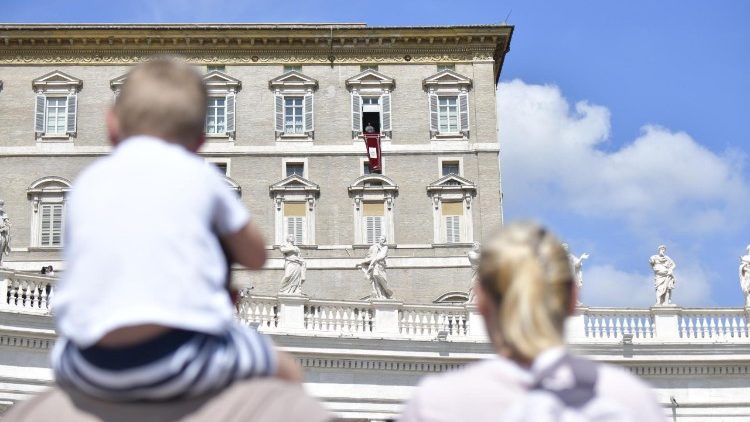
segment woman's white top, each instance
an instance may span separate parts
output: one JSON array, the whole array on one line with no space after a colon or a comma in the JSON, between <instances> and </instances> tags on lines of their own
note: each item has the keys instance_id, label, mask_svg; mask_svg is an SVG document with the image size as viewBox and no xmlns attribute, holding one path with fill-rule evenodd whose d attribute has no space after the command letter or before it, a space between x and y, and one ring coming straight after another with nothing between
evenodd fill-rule
<instances>
[{"instance_id":1,"label":"woman's white top","mask_svg":"<svg viewBox=\"0 0 750 422\"><path fill-rule=\"evenodd\" d=\"M214 334L224 333L232 322L232 306L225 287L227 267L217 234L223 235L236 232L249 222L249 214L236 195L230 190L217 170L183 147L150 137L142 136L125 140L116 147L110 156L98 160L80 174L66 200L64 239L64 254L67 267L55 291L53 307L59 333L81 347L92 345L108 332L118 328L141 324L156 324Z\"/></svg>"},{"instance_id":2,"label":"woman's white top","mask_svg":"<svg viewBox=\"0 0 750 422\"><path fill-rule=\"evenodd\" d=\"M546 351L537 358L530 369L526 369L507 359L499 356L473 363L463 369L425 378L403 411L400 422L455 422L464 421L479 422L524 421L535 422L579 420L584 421L627 421L640 422L665 421L664 412L657 402L653 393L646 384L622 369L607 365L597 365L598 377L595 390L596 396L592 401L594 407L606 408L606 413L617 414L616 418L587 417L597 412L587 409L577 416L564 415L550 403L557 400L549 394L529 390L538 378L534 376L554 364L566 352L562 347Z\"/></svg>"}]
</instances>

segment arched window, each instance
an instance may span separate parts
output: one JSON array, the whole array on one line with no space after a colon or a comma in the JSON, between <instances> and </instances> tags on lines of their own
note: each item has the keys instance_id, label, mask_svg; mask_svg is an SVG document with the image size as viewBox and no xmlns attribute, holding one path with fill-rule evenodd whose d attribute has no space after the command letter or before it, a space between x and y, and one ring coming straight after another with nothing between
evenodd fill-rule
<instances>
[{"instance_id":1,"label":"arched window","mask_svg":"<svg viewBox=\"0 0 750 422\"><path fill-rule=\"evenodd\" d=\"M428 196L432 199L434 228L433 235L434 243L439 244L468 243L473 242L473 232L472 201L477 191L476 185L467 179L453 173L449 173L432 183L427 187Z\"/></svg>"},{"instance_id":2,"label":"arched window","mask_svg":"<svg viewBox=\"0 0 750 422\"><path fill-rule=\"evenodd\" d=\"M444 294L435 299L432 303L439 304L462 304L468 302L468 295L466 292L452 291Z\"/></svg>"},{"instance_id":3,"label":"arched window","mask_svg":"<svg viewBox=\"0 0 750 422\"><path fill-rule=\"evenodd\" d=\"M33 182L26 192L31 204L31 246L41 248L61 248L64 228L64 217L65 197L71 186L68 180L58 177L46 177Z\"/></svg>"}]
</instances>

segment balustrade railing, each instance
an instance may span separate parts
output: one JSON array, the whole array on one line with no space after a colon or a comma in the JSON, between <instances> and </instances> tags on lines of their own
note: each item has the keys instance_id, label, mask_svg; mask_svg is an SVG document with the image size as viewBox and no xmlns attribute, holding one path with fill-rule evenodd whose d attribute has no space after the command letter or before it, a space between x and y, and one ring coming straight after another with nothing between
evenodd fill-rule
<instances>
[{"instance_id":1,"label":"balustrade railing","mask_svg":"<svg viewBox=\"0 0 750 422\"><path fill-rule=\"evenodd\" d=\"M748 338L748 316L744 309L717 309L713 310L709 309L684 309L679 318L679 333L681 338L696 340L726 340L731 339Z\"/></svg>"},{"instance_id":2,"label":"balustrade railing","mask_svg":"<svg viewBox=\"0 0 750 422\"><path fill-rule=\"evenodd\" d=\"M311 299L301 296L271 296L247 295L237 304L236 315L241 322L252 325L265 332L321 336L345 336L412 340L473 341L487 341L482 318L473 304L453 305L421 305L405 304L395 301L343 301ZM628 342L651 343L716 343L729 342L750 343L750 308L691 308L669 307L641 309L596 308L581 307L566 325L568 340L574 343L624 343ZM0 269L0 310L48 316L51 310L50 302L55 289L55 278L29 273Z\"/></svg>"},{"instance_id":3,"label":"balustrade railing","mask_svg":"<svg viewBox=\"0 0 750 422\"><path fill-rule=\"evenodd\" d=\"M454 306L432 306L406 305L399 311L399 332L404 335L410 337L421 337L434 338L439 334L443 333L447 336L464 337L467 335L468 323L467 313L465 309Z\"/></svg>"},{"instance_id":4,"label":"balustrade railing","mask_svg":"<svg viewBox=\"0 0 750 422\"><path fill-rule=\"evenodd\" d=\"M15 310L23 312L45 314L50 312L50 304L52 295L54 290L55 278L33 274L17 273L19 272L12 273L3 271L0 274L0 279L5 290L2 295L2 307L9 310Z\"/></svg>"},{"instance_id":5,"label":"balustrade railing","mask_svg":"<svg viewBox=\"0 0 750 422\"><path fill-rule=\"evenodd\" d=\"M306 331L351 334L367 334L372 332L374 319L373 311L371 305L359 302L345 302L310 300L304 307L304 327Z\"/></svg>"},{"instance_id":6,"label":"balustrade railing","mask_svg":"<svg viewBox=\"0 0 750 422\"><path fill-rule=\"evenodd\" d=\"M633 338L646 339L653 338L655 333L654 326L654 316L647 310L615 309L590 309L583 314L583 321L585 328L585 337L602 339L609 338L621 338L625 335L632 335Z\"/></svg>"}]
</instances>

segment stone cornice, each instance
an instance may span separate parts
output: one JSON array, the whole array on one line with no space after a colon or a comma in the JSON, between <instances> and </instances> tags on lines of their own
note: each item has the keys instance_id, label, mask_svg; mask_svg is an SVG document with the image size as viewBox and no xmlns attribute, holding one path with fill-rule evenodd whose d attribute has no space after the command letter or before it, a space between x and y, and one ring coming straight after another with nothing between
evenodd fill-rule
<instances>
[{"instance_id":1,"label":"stone cornice","mask_svg":"<svg viewBox=\"0 0 750 422\"><path fill-rule=\"evenodd\" d=\"M178 54L192 62L209 64L334 63L378 63L495 61L495 77L499 76L503 59L509 48L513 27L508 25L405 27L371 27L361 24L297 24L275 25L228 24L125 25L35 25L0 25L0 64L127 64L139 62L154 54Z\"/></svg>"}]
</instances>

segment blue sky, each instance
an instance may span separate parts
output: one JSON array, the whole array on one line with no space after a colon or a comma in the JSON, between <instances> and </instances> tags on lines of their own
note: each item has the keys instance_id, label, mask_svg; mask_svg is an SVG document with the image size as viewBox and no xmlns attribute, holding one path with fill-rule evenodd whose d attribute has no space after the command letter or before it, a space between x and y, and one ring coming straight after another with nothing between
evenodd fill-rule
<instances>
[{"instance_id":1,"label":"blue sky","mask_svg":"<svg viewBox=\"0 0 750 422\"><path fill-rule=\"evenodd\" d=\"M508 22L516 26L511 51L506 60L498 93L506 219L533 217L551 224L576 252L591 252L591 259L586 262L584 302L600 305L649 305L653 298L647 261L659 243L666 243L678 266L677 304L738 307L742 302L737 275L738 258L750 240L750 173L746 161L750 146L750 25L750 1L629 1L625 2L557 1L390 1L367 2L333 1L155 1L133 0L112 5L106 2L69 0L63 8L57 1L2 0L4 22L365 22L371 25L410 25L500 23L510 14Z\"/></svg>"}]
</instances>

